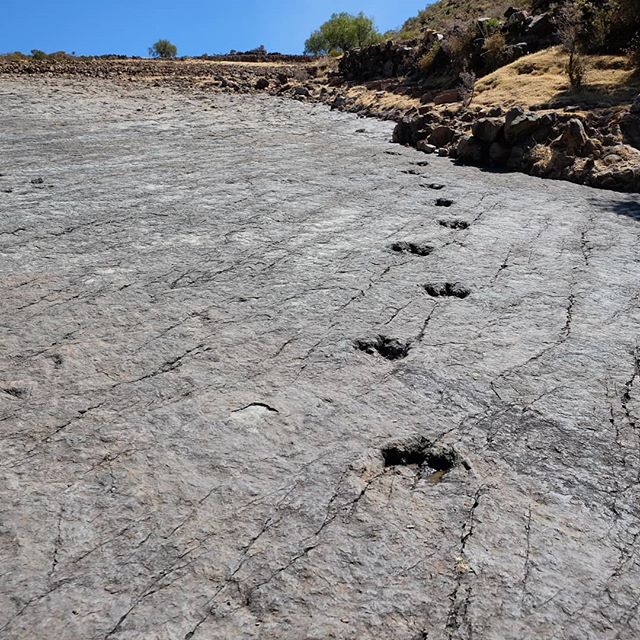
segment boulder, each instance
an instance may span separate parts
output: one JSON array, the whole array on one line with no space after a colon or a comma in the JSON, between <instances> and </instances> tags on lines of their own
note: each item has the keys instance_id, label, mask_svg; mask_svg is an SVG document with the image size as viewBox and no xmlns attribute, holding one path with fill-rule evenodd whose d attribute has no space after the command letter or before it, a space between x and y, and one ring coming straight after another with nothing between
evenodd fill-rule
<instances>
[{"instance_id":1,"label":"boulder","mask_svg":"<svg viewBox=\"0 0 640 640\"><path fill-rule=\"evenodd\" d=\"M517 10L510 13L507 17L503 30L512 36L520 36L524 34L532 19L530 15L525 10Z\"/></svg>"},{"instance_id":2,"label":"boulder","mask_svg":"<svg viewBox=\"0 0 640 640\"><path fill-rule=\"evenodd\" d=\"M583 151L590 139L587 135L582 121L576 118L572 118L566 125L561 135L552 143L552 147L556 148L560 148L570 155L578 156L583 155Z\"/></svg>"},{"instance_id":3,"label":"boulder","mask_svg":"<svg viewBox=\"0 0 640 640\"><path fill-rule=\"evenodd\" d=\"M435 145L431 144L426 140L419 140L416 145L417 150L421 151L425 153L430 154L437 152L437 147Z\"/></svg>"},{"instance_id":4,"label":"boulder","mask_svg":"<svg viewBox=\"0 0 640 640\"><path fill-rule=\"evenodd\" d=\"M511 148L507 145L500 142L495 142L490 145L489 151L489 158L492 164L499 166L506 164L511 154Z\"/></svg>"},{"instance_id":5,"label":"boulder","mask_svg":"<svg viewBox=\"0 0 640 640\"><path fill-rule=\"evenodd\" d=\"M511 143L517 143L522 142L528 139L535 139L538 143L549 137L552 130L554 120L549 114L542 115L531 112L525 113L517 113L513 110L507 114L504 131L505 139Z\"/></svg>"},{"instance_id":6,"label":"boulder","mask_svg":"<svg viewBox=\"0 0 640 640\"><path fill-rule=\"evenodd\" d=\"M404 145L413 143L412 117L406 116L399 121L394 129L392 136L393 142Z\"/></svg>"},{"instance_id":7,"label":"boulder","mask_svg":"<svg viewBox=\"0 0 640 640\"><path fill-rule=\"evenodd\" d=\"M344 107L346 103L346 98L342 95L336 95L332 103L331 104L331 109L340 109Z\"/></svg>"},{"instance_id":8,"label":"boulder","mask_svg":"<svg viewBox=\"0 0 640 640\"><path fill-rule=\"evenodd\" d=\"M310 92L308 88L304 86L297 86L294 90L293 92L294 96L306 97L310 97Z\"/></svg>"},{"instance_id":9,"label":"boulder","mask_svg":"<svg viewBox=\"0 0 640 640\"><path fill-rule=\"evenodd\" d=\"M483 161L485 153L485 148L481 141L473 136L463 136L458 143L456 151L457 158L463 162L474 164L479 164Z\"/></svg>"},{"instance_id":10,"label":"boulder","mask_svg":"<svg viewBox=\"0 0 640 640\"><path fill-rule=\"evenodd\" d=\"M525 35L528 39L543 39L548 38L554 35L556 31L556 27L549 13L545 13L534 17L533 17L527 28Z\"/></svg>"},{"instance_id":11,"label":"boulder","mask_svg":"<svg viewBox=\"0 0 640 640\"><path fill-rule=\"evenodd\" d=\"M428 139L431 144L438 148L444 147L452 141L456 134L455 130L448 126L441 125L433 129Z\"/></svg>"},{"instance_id":12,"label":"boulder","mask_svg":"<svg viewBox=\"0 0 640 640\"><path fill-rule=\"evenodd\" d=\"M640 94L632 104L630 108L629 113L624 116L620 122L620 128L626 142L636 148L640 150Z\"/></svg>"},{"instance_id":13,"label":"boulder","mask_svg":"<svg viewBox=\"0 0 640 640\"><path fill-rule=\"evenodd\" d=\"M521 146L514 146L511 151L507 160L506 165L508 169L515 171L519 171L525 169L525 155L527 151L525 147Z\"/></svg>"},{"instance_id":14,"label":"boulder","mask_svg":"<svg viewBox=\"0 0 640 640\"><path fill-rule=\"evenodd\" d=\"M491 118L482 118L474 123L472 130L473 135L481 141L491 143L497 140L503 129L503 124L499 119Z\"/></svg>"},{"instance_id":15,"label":"boulder","mask_svg":"<svg viewBox=\"0 0 640 640\"><path fill-rule=\"evenodd\" d=\"M457 89L450 90L444 91L436 95L433 99L433 103L437 105L453 103L460 101L460 95Z\"/></svg>"},{"instance_id":16,"label":"boulder","mask_svg":"<svg viewBox=\"0 0 640 640\"><path fill-rule=\"evenodd\" d=\"M266 78L259 78L254 85L257 90L263 90L268 88L270 84L269 80Z\"/></svg>"}]
</instances>

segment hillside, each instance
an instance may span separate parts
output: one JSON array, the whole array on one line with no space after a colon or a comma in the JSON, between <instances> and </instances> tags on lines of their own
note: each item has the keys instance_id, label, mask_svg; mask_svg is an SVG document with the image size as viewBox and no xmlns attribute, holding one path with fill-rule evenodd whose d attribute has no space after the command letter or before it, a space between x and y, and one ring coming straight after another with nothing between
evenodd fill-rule
<instances>
[{"instance_id":1,"label":"hillside","mask_svg":"<svg viewBox=\"0 0 640 640\"><path fill-rule=\"evenodd\" d=\"M530 0L440 0L428 6L416 16L406 21L403 27L402 32L412 32L421 31L426 28L441 30L458 22L466 22L481 17L501 17L509 7L524 8L531 4Z\"/></svg>"}]
</instances>

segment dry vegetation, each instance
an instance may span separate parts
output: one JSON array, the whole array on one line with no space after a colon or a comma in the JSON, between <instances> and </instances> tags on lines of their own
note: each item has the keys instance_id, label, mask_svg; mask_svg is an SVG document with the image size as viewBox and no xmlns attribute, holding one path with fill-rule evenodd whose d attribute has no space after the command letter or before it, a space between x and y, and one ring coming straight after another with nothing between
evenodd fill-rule
<instances>
[{"instance_id":1,"label":"dry vegetation","mask_svg":"<svg viewBox=\"0 0 640 640\"><path fill-rule=\"evenodd\" d=\"M427 7L415 17L408 20L403 27L404 32L418 32L426 28L444 30L456 23L467 23L481 16L490 17L502 17L508 7L527 8L530 4L530 0L442 0Z\"/></svg>"},{"instance_id":2,"label":"dry vegetation","mask_svg":"<svg viewBox=\"0 0 640 640\"><path fill-rule=\"evenodd\" d=\"M490 106L498 104L506 106L516 105L529 106L548 102L560 96L574 96L577 102L606 102L613 105L630 102L637 93L640 86L640 78L634 71L628 58L622 56L598 55L586 56L587 67L584 86L579 93L571 93L566 72L567 56L558 46L522 58L484 77L477 82L474 104Z\"/></svg>"}]
</instances>

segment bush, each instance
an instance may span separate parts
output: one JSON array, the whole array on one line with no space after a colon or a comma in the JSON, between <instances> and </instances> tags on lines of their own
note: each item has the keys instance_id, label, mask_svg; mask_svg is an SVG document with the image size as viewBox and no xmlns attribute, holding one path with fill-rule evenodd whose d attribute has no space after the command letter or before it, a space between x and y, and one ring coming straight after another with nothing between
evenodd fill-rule
<instances>
[{"instance_id":1,"label":"bush","mask_svg":"<svg viewBox=\"0 0 640 640\"><path fill-rule=\"evenodd\" d=\"M586 71L586 62L583 56L581 41L584 31L582 19L582 10L576 5L565 5L557 16L558 33L560 40L565 51L568 55L568 62L566 70L573 90L578 91L582 88Z\"/></svg>"},{"instance_id":2,"label":"bush","mask_svg":"<svg viewBox=\"0 0 640 640\"><path fill-rule=\"evenodd\" d=\"M481 24L482 35L487 38L495 34L499 31L502 26L502 21L497 18L492 18L485 21Z\"/></svg>"},{"instance_id":3,"label":"bush","mask_svg":"<svg viewBox=\"0 0 640 640\"><path fill-rule=\"evenodd\" d=\"M485 39L483 47L483 54L487 68L492 71L504 65L509 59L506 39L503 33L497 31Z\"/></svg>"},{"instance_id":4,"label":"bush","mask_svg":"<svg viewBox=\"0 0 640 640\"><path fill-rule=\"evenodd\" d=\"M28 57L26 55L19 51L15 51L17 52L8 53L1 56L3 58L7 60L14 61L19 61L23 60Z\"/></svg>"},{"instance_id":5,"label":"bush","mask_svg":"<svg viewBox=\"0 0 640 640\"><path fill-rule=\"evenodd\" d=\"M361 13L355 16L347 13L334 13L329 20L322 25L318 30L312 33L305 43L305 54L322 55L334 50L342 52L355 48L377 43L383 38L376 28L373 20Z\"/></svg>"},{"instance_id":6,"label":"bush","mask_svg":"<svg viewBox=\"0 0 640 640\"><path fill-rule=\"evenodd\" d=\"M475 94L475 90L476 76L474 72L463 71L459 75L460 85L459 90L464 106L468 107L471 103Z\"/></svg>"},{"instance_id":7,"label":"bush","mask_svg":"<svg viewBox=\"0 0 640 640\"><path fill-rule=\"evenodd\" d=\"M150 57L166 59L175 58L177 55L177 47L169 41L165 39L160 39L162 40L157 41L153 46L149 48L149 53Z\"/></svg>"},{"instance_id":8,"label":"bush","mask_svg":"<svg viewBox=\"0 0 640 640\"><path fill-rule=\"evenodd\" d=\"M554 10L560 13L560 19L569 9L575 13L581 25L581 32L579 38L580 44L583 50L590 53L598 53L619 54L630 46L635 37L640 36L640 0L573 0L572 4L567 4Z\"/></svg>"},{"instance_id":9,"label":"bush","mask_svg":"<svg viewBox=\"0 0 640 640\"><path fill-rule=\"evenodd\" d=\"M443 49L450 59L453 69L459 72L466 71L469 65L473 51L473 45L475 38L475 31L471 28L465 28L457 27L449 33L443 44Z\"/></svg>"},{"instance_id":10,"label":"bush","mask_svg":"<svg viewBox=\"0 0 640 640\"><path fill-rule=\"evenodd\" d=\"M435 42L428 51L421 56L418 60L417 65L420 72L426 75L433 70L434 65L442 49L440 42Z\"/></svg>"},{"instance_id":11,"label":"bush","mask_svg":"<svg viewBox=\"0 0 640 640\"><path fill-rule=\"evenodd\" d=\"M34 60L44 60L47 58L47 54L43 51L35 49L34 49L32 50L31 51L31 55Z\"/></svg>"}]
</instances>

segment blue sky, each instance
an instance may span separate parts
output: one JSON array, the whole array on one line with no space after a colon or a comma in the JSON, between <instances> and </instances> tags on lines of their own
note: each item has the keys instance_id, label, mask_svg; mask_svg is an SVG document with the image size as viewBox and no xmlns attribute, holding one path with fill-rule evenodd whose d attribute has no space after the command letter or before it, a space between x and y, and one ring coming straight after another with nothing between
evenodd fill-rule
<instances>
[{"instance_id":1,"label":"blue sky","mask_svg":"<svg viewBox=\"0 0 640 640\"><path fill-rule=\"evenodd\" d=\"M301 53L306 36L334 12L343 11L354 13L362 11L374 18L381 31L399 27L404 20L429 4L431 0L227 0L4 0L0 5L2 13L0 20L0 52L22 51L26 53L35 48L50 52L62 50L83 55L112 53L145 56L149 46L159 38L167 38L176 44L180 55L194 55L251 49L263 43L271 52Z\"/></svg>"}]
</instances>

